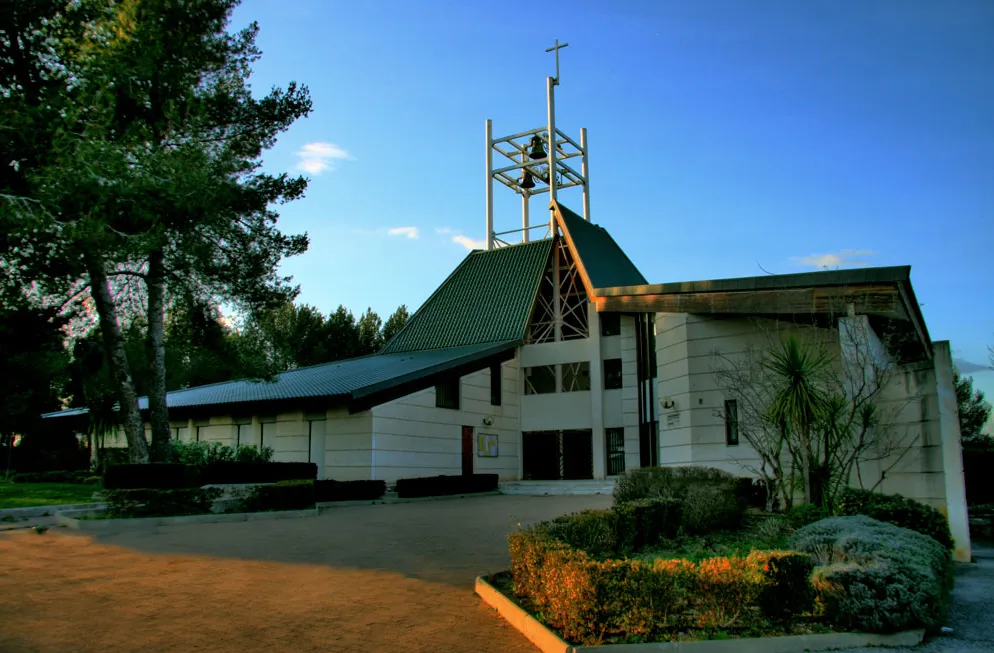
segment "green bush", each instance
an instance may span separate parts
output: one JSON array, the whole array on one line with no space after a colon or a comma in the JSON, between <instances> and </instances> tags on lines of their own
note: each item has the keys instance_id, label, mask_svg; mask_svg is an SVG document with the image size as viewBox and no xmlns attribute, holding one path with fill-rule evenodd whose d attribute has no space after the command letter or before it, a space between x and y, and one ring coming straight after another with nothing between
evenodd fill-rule
<instances>
[{"instance_id":1,"label":"green bush","mask_svg":"<svg viewBox=\"0 0 994 653\"><path fill-rule=\"evenodd\" d=\"M578 513L561 516L543 524L542 528L550 537L571 547L585 552L591 556L603 558L614 554L617 549L618 517L612 509L604 510L585 510Z\"/></svg>"},{"instance_id":2,"label":"green bush","mask_svg":"<svg viewBox=\"0 0 994 653\"><path fill-rule=\"evenodd\" d=\"M118 518L159 517L210 513L214 500L221 495L221 490L214 488L185 488L183 489L128 489L108 490L104 492L105 500L108 504L107 511L110 516Z\"/></svg>"},{"instance_id":3,"label":"green bush","mask_svg":"<svg viewBox=\"0 0 994 653\"><path fill-rule=\"evenodd\" d=\"M290 481L283 481L270 485L261 485L250 490L244 501L244 511L249 512L296 510L313 508L315 503L315 495L314 482L310 480L294 480Z\"/></svg>"},{"instance_id":4,"label":"green bush","mask_svg":"<svg viewBox=\"0 0 994 653\"><path fill-rule=\"evenodd\" d=\"M838 512L845 516L863 515L929 536L948 549L952 549L954 545L947 519L942 513L933 507L899 495L887 495L854 488L847 488L843 491Z\"/></svg>"},{"instance_id":5,"label":"green bush","mask_svg":"<svg viewBox=\"0 0 994 653\"><path fill-rule=\"evenodd\" d=\"M794 506L786 513L785 518L792 527L796 529L821 520L830 516L827 510L822 507L811 504L803 504Z\"/></svg>"},{"instance_id":6,"label":"green bush","mask_svg":"<svg viewBox=\"0 0 994 653\"><path fill-rule=\"evenodd\" d=\"M218 442L200 441L192 442L182 441L173 439L172 446L174 459L177 463L202 467L217 463L236 462L270 462L273 455L273 449L269 447L264 447L261 452L253 445L242 445L234 447Z\"/></svg>"},{"instance_id":7,"label":"green bush","mask_svg":"<svg viewBox=\"0 0 994 653\"><path fill-rule=\"evenodd\" d=\"M772 618L781 618L803 613L811 609L814 597L809 578L814 568L814 563L810 555L792 551L753 551L748 559L760 568L767 581L758 597L758 604L765 615Z\"/></svg>"},{"instance_id":8,"label":"green bush","mask_svg":"<svg viewBox=\"0 0 994 653\"><path fill-rule=\"evenodd\" d=\"M708 533L720 530L732 530L740 527L745 513L745 504L725 486L717 485L690 485L683 496L683 504L681 525L688 534Z\"/></svg>"},{"instance_id":9,"label":"green bush","mask_svg":"<svg viewBox=\"0 0 994 653\"><path fill-rule=\"evenodd\" d=\"M638 551L654 546L664 538L672 538L677 535L681 523L682 503L676 498L656 498L629 501L615 506L613 510L617 517L616 530L617 534L616 551L626 553Z\"/></svg>"},{"instance_id":10,"label":"green bush","mask_svg":"<svg viewBox=\"0 0 994 653\"><path fill-rule=\"evenodd\" d=\"M818 604L826 619L844 628L876 632L887 632L920 627L933 629L943 624L948 604L948 595L952 585L952 564L949 550L929 536L864 516L832 518L813 523L795 532L790 541L791 549L811 554L817 566L811 580Z\"/></svg>"}]
</instances>

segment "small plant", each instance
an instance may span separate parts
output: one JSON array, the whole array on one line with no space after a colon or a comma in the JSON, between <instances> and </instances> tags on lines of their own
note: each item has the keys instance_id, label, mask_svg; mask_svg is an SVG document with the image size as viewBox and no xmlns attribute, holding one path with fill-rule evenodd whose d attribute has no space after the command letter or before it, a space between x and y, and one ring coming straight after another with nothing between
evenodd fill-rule
<instances>
[{"instance_id":1,"label":"small plant","mask_svg":"<svg viewBox=\"0 0 994 653\"><path fill-rule=\"evenodd\" d=\"M244 508L248 512L313 509L315 501L315 493L314 482L310 480L292 480L290 481L283 481L270 485L261 485L250 490L244 501Z\"/></svg>"},{"instance_id":2,"label":"small plant","mask_svg":"<svg viewBox=\"0 0 994 653\"><path fill-rule=\"evenodd\" d=\"M107 513L109 517L130 518L176 516L210 513L214 501L220 496L221 490L214 488L151 489L129 489L109 490L104 492L107 505Z\"/></svg>"}]
</instances>

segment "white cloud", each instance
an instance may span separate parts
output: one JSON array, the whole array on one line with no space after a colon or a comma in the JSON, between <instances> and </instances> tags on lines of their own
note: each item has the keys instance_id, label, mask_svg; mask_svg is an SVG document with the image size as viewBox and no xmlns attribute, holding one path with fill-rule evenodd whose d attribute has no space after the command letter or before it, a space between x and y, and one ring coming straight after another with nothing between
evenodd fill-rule
<instances>
[{"instance_id":1,"label":"white cloud","mask_svg":"<svg viewBox=\"0 0 994 653\"><path fill-rule=\"evenodd\" d=\"M436 233L441 235L445 235L453 233L452 229L448 227L436 227L435 230Z\"/></svg>"},{"instance_id":2,"label":"white cloud","mask_svg":"<svg viewBox=\"0 0 994 653\"><path fill-rule=\"evenodd\" d=\"M483 249L485 245L485 241L480 240L478 241L463 235L456 235L451 238L452 242L462 245L468 250L479 249Z\"/></svg>"},{"instance_id":3,"label":"white cloud","mask_svg":"<svg viewBox=\"0 0 994 653\"><path fill-rule=\"evenodd\" d=\"M297 165L298 169L316 175L326 171L331 171L335 169L335 162L341 160L354 160L353 156L336 144L325 142L313 142L305 144L296 154L300 159Z\"/></svg>"},{"instance_id":4,"label":"white cloud","mask_svg":"<svg viewBox=\"0 0 994 653\"><path fill-rule=\"evenodd\" d=\"M793 257L789 259L796 264L814 267L820 269L831 269L843 267L864 267L871 264L865 259L876 255L875 251L860 249L844 249L836 252L821 254L814 254L804 257Z\"/></svg>"},{"instance_id":5,"label":"white cloud","mask_svg":"<svg viewBox=\"0 0 994 653\"><path fill-rule=\"evenodd\" d=\"M387 234L391 236L405 236L410 239L419 239L420 231L418 227L410 226L405 227L388 228Z\"/></svg>"}]
</instances>

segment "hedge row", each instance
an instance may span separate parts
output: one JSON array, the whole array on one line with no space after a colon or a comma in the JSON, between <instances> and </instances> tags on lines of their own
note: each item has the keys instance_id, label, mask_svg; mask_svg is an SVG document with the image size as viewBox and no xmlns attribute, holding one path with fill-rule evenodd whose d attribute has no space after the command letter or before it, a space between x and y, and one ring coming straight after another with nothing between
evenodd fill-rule
<instances>
[{"instance_id":1,"label":"hedge row","mask_svg":"<svg viewBox=\"0 0 994 653\"><path fill-rule=\"evenodd\" d=\"M203 467L173 463L133 464L110 466L103 476L104 489L173 489L194 488L202 485L225 484L273 483L292 480L314 480L317 475L317 465L313 463L222 462L209 464Z\"/></svg>"},{"instance_id":2,"label":"hedge row","mask_svg":"<svg viewBox=\"0 0 994 653\"><path fill-rule=\"evenodd\" d=\"M222 489L213 487L197 487L195 488L159 489L146 488L109 490L104 493L109 516L118 518L161 517L211 513L215 502L222 494ZM237 505L229 508L229 512L254 512L313 508L315 503L315 483L308 480L291 480L251 488L243 492Z\"/></svg>"},{"instance_id":3,"label":"hedge row","mask_svg":"<svg viewBox=\"0 0 994 653\"><path fill-rule=\"evenodd\" d=\"M471 475L423 477L422 478L399 479L396 486L398 497L403 498L409 498L476 493L496 490L498 485L498 474L473 474Z\"/></svg>"},{"instance_id":4,"label":"hedge row","mask_svg":"<svg viewBox=\"0 0 994 653\"><path fill-rule=\"evenodd\" d=\"M758 501L765 503L765 497L752 479L738 477L718 469L694 466L681 467L652 467L629 470L619 477L615 485L614 496L616 507L634 501L662 499L678 500L682 506L682 526L684 531L690 534L700 534L721 530L732 530L741 526L747 506Z\"/></svg>"},{"instance_id":5,"label":"hedge row","mask_svg":"<svg viewBox=\"0 0 994 653\"><path fill-rule=\"evenodd\" d=\"M316 502L367 500L373 500L381 498L386 493L386 483L381 480L366 480L346 481L320 480L314 482Z\"/></svg>"},{"instance_id":6,"label":"hedge row","mask_svg":"<svg viewBox=\"0 0 994 653\"><path fill-rule=\"evenodd\" d=\"M922 627L934 629L942 625L947 611L949 593L952 587L952 564L949 550L931 537L865 516L829 518L809 525L795 532L790 541L791 548L810 554L818 566L811 579L820 611L827 620L843 628L875 632L889 632Z\"/></svg>"},{"instance_id":7,"label":"hedge row","mask_svg":"<svg viewBox=\"0 0 994 653\"><path fill-rule=\"evenodd\" d=\"M929 536L948 549L953 549L954 543L946 516L933 507L903 496L882 494L860 489L846 488L843 492L837 514L844 516L863 515Z\"/></svg>"},{"instance_id":8,"label":"hedge row","mask_svg":"<svg viewBox=\"0 0 994 653\"><path fill-rule=\"evenodd\" d=\"M810 609L811 595L808 579L813 567L809 555L776 551L754 552L745 558L714 558L696 564L685 560L595 560L591 556L552 537L539 527L509 535L511 566L515 594L530 600L533 613L541 613L548 624L561 631L566 639L588 645L600 643L606 635L651 641L664 639L687 628L727 628L734 625L746 626L763 618L779 618Z\"/></svg>"},{"instance_id":9,"label":"hedge row","mask_svg":"<svg viewBox=\"0 0 994 653\"><path fill-rule=\"evenodd\" d=\"M646 499L624 503L611 509L597 510L588 510L566 515L535 525L534 530L596 558L624 555L655 545L662 539L675 537L680 529L682 505L677 499Z\"/></svg>"}]
</instances>

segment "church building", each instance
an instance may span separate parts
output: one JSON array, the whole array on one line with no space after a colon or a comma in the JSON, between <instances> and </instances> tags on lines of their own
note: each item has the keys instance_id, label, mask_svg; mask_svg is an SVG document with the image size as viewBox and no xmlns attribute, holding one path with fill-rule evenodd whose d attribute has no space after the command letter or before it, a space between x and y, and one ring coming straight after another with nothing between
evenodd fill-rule
<instances>
[{"instance_id":1,"label":"church building","mask_svg":"<svg viewBox=\"0 0 994 653\"><path fill-rule=\"evenodd\" d=\"M169 392L167 400L176 439L273 447L275 460L316 462L319 478L395 480L444 474L497 473L506 492L611 491L612 478L628 469L660 465L707 465L754 477L765 463L739 427L745 397L723 382L715 366L793 333L820 342L840 362L839 373L861 384L888 370L880 400L904 446L863 456L856 469L861 485L922 500L948 514L956 541L968 543L958 421L948 342L932 342L911 285L909 267L869 268L703 281L650 283L606 230L590 221L586 131L576 140L555 126L554 100L559 73L547 79L548 125L498 139L486 123L486 249L472 251L411 317L406 326L375 355L286 371L271 382L240 380ZM522 198L522 228L495 232L492 193L502 185ZM548 219L530 222L529 198L548 192ZM557 192L575 186L582 192L576 213L561 202ZM80 410L51 414L62 418Z\"/></svg>"}]
</instances>

